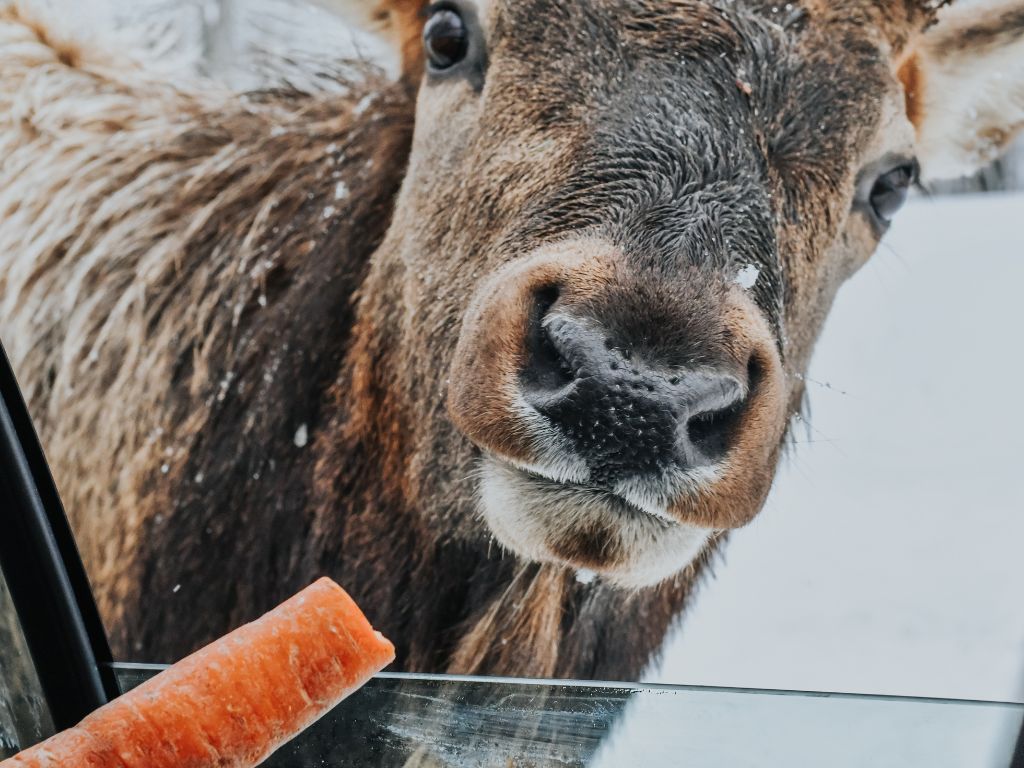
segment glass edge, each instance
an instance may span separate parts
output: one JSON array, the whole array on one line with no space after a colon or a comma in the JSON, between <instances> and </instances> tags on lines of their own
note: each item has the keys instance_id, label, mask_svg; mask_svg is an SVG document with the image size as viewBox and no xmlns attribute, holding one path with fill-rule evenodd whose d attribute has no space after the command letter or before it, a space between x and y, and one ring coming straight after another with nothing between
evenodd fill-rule
<instances>
[{"instance_id":1,"label":"glass edge","mask_svg":"<svg viewBox=\"0 0 1024 768\"><path fill-rule=\"evenodd\" d=\"M636 692L648 691L667 692L703 692L855 700L1009 708L1024 710L1024 702L954 698L783 689L767 689L724 686L709 686L697 685L542 678L523 678L492 676L382 672L374 675L374 679L416 681L439 683L467 683L498 684L522 686L584 688ZM135 662L114 662L109 665L114 672L157 672L167 669L169 665Z\"/></svg>"}]
</instances>

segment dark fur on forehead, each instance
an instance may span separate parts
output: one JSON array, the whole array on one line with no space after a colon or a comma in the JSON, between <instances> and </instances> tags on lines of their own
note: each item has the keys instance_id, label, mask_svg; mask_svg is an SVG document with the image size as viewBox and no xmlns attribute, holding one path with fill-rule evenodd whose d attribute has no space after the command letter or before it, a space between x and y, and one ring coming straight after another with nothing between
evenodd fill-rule
<instances>
[{"instance_id":1,"label":"dark fur on forehead","mask_svg":"<svg viewBox=\"0 0 1024 768\"><path fill-rule=\"evenodd\" d=\"M509 239L522 245L588 230L620 246L635 271L658 274L663 283L700 273L705 286L730 281L739 268L752 264L760 271L753 296L778 333L786 297L792 292L783 277L788 260L813 257L830 240L840 214L829 207L855 170L852 166L877 121L877 98L890 68L876 41L857 24L807 24L799 9L775 12L758 4L714 4L686 0L583 0L539 14L530 1L501 5L494 37L496 76L502 78L491 94L501 105L490 113L506 122L493 128L499 132L530 124L532 130L575 130L579 138L563 179L534 197ZM784 244L791 252L779 252L778 228L801 225L806 242Z\"/></svg>"}]
</instances>

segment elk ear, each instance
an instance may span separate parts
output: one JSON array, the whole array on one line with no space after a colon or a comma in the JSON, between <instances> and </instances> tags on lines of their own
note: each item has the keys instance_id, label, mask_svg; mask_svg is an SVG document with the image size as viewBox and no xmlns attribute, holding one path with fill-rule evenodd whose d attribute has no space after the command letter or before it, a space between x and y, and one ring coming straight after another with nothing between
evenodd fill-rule
<instances>
[{"instance_id":1,"label":"elk ear","mask_svg":"<svg viewBox=\"0 0 1024 768\"><path fill-rule=\"evenodd\" d=\"M916 128L918 157L925 179L953 178L971 173L994 159L1024 126L1024 0L987 0L947 6L938 16L937 21L911 43L897 73L904 86L908 116Z\"/></svg>"},{"instance_id":2,"label":"elk ear","mask_svg":"<svg viewBox=\"0 0 1024 768\"><path fill-rule=\"evenodd\" d=\"M423 65L421 36L424 19L423 9L428 5L428 0L314 0L317 4L340 15L354 25L385 38L393 43L400 57L402 76L411 80L418 79L422 71Z\"/></svg>"}]
</instances>

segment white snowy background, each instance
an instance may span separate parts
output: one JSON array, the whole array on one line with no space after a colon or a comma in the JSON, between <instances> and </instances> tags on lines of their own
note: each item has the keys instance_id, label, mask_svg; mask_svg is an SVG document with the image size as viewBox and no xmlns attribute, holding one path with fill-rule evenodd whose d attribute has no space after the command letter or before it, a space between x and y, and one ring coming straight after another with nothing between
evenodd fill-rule
<instances>
[{"instance_id":1,"label":"white snowy background","mask_svg":"<svg viewBox=\"0 0 1024 768\"><path fill-rule=\"evenodd\" d=\"M874 259L842 290L822 336L808 377L810 415L761 515L729 543L725 561L667 647L664 661L650 676L663 681L1024 701L1024 363L1024 193L989 194L914 199L898 217Z\"/></svg>"},{"instance_id":2,"label":"white snowy background","mask_svg":"<svg viewBox=\"0 0 1024 768\"><path fill-rule=\"evenodd\" d=\"M647 680L688 684L859 692L1024 701L1024 401L1020 392L1023 381L1024 193L917 197L900 216L873 261L842 290L818 348L809 376L810 419L797 429L797 447L786 460L765 510L750 526L734 535L724 560L666 646L663 660L647 672ZM303 62L357 55L381 55L371 39L356 37L328 13L296 0L140 0L53 0L107 28L143 27L158 54L238 87L258 86L266 77L261 60L288 58ZM1018 148L1009 162L960 188L1024 187L1024 151Z\"/></svg>"},{"instance_id":3,"label":"white snowy background","mask_svg":"<svg viewBox=\"0 0 1024 768\"><path fill-rule=\"evenodd\" d=\"M873 260L840 292L809 372L810 420L780 472L767 506L753 523L733 536L723 563L666 645L663 660L644 676L653 682L1024 701L1024 401L1021 390L1024 319L1024 193L915 198L901 214ZM669 754L644 753L648 767L681 765L1004 766L1020 716L997 716L983 710L932 711L831 702L804 709L787 699L746 699L719 717L708 716L697 729L684 717L672 723L680 732ZM597 766L627 765L636 744L659 745L658 730L665 727L654 702L638 702ZM680 762L679 744L686 744L686 761Z\"/></svg>"},{"instance_id":4,"label":"white snowy background","mask_svg":"<svg viewBox=\"0 0 1024 768\"><path fill-rule=\"evenodd\" d=\"M1024 319L1024 193L915 198L901 214L873 260L843 289L831 314L809 373L810 420L782 469L766 507L754 522L734 535L725 558L645 679L665 683L1024 701L1024 401L1021 390ZM594 764L599 768L633 765L641 744L645 766L893 766L1005 766L1021 717L972 708L887 705L830 699L812 706L804 699L718 694L681 708L667 727L664 701L640 696Z\"/></svg>"}]
</instances>

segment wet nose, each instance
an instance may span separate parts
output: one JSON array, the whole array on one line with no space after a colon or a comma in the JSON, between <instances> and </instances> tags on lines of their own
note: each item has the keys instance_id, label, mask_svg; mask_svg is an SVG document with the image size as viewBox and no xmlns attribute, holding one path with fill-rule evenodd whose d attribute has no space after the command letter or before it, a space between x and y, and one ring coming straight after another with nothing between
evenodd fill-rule
<instances>
[{"instance_id":1,"label":"wet nose","mask_svg":"<svg viewBox=\"0 0 1024 768\"><path fill-rule=\"evenodd\" d=\"M727 453L745 400L744 384L732 373L713 369L662 365L633 350L616 344L595 320L557 311L549 312L533 324L528 340L528 359L521 378L525 400L551 423L588 465L593 482L609 484L632 477L664 473L671 468L693 470L713 465Z\"/></svg>"}]
</instances>

